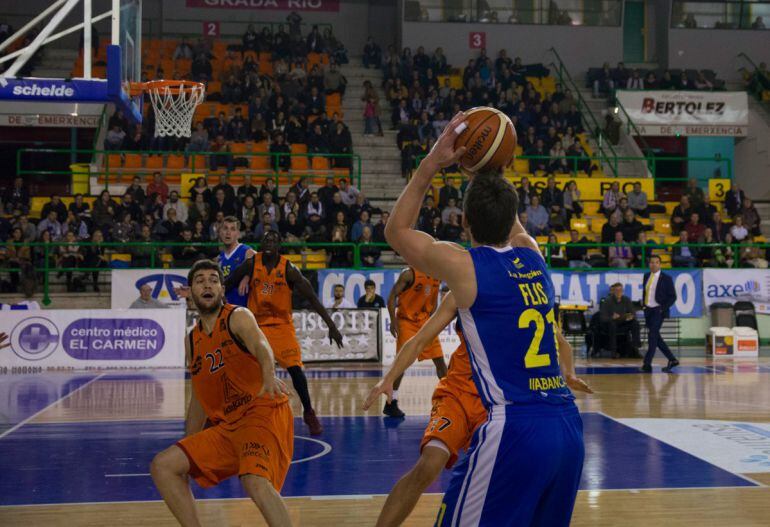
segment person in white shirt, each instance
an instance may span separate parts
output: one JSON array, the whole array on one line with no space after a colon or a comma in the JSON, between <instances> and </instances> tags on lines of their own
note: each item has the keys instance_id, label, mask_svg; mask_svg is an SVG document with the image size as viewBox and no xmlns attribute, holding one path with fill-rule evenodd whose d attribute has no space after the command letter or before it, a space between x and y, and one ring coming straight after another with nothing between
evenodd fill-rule
<instances>
[{"instance_id":1,"label":"person in white shirt","mask_svg":"<svg viewBox=\"0 0 770 527\"><path fill-rule=\"evenodd\" d=\"M350 207L356 203L356 199L359 193L359 190L348 182L347 178L341 178L339 182L339 190L341 197L342 201L346 206Z\"/></svg>"},{"instance_id":2,"label":"person in white shirt","mask_svg":"<svg viewBox=\"0 0 770 527\"><path fill-rule=\"evenodd\" d=\"M179 194L176 190L169 192L169 199L163 208L163 217L167 217L167 213L169 209L175 209L177 218L177 220L183 223L186 223L188 218L188 209L186 204L179 199Z\"/></svg>"},{"instance_id":3,"label":"person in white shirt","mask_svg":"<svg viewBox=\"0 0 770 527\"><path fill-rule=\"evenodd\" d=\"M749 233L745 226L743 224L743 218L740 216L735 216L733 225L730 230L730 232L734 240L738 242L741 242L747 238Z\"/></svg>"},{"instance_id":4,"label":"person in white shirt","mask_svg":"<svg viewBox=\"0 0 770 527\"><path fill-rule=\"evenodd\" d=\"M324 308L331 309L355 309L356 307L351 301L345 298L345 290L343 284L338 284L333 287L333 299L325 304Z\"/></svg>"},{"instance_id":5,"label":"person in white shirt","mask_svg":"<svg viewBox=\"0 0 770 527\"><path fill-rule=\"evenodd\" d=\"M670 309L678 299L672 277L661 271L661 258L654 254L648 258L649 272L644 274L643 285L643 299L645 322L648 332L648 350L644 357L641 372L646 373L652 373L652 361L658 348L668 360L667 366L661 370L670 374L679 362L661 336L660 331L664 320L670 316Z\"/></svg>"}]
</instances>

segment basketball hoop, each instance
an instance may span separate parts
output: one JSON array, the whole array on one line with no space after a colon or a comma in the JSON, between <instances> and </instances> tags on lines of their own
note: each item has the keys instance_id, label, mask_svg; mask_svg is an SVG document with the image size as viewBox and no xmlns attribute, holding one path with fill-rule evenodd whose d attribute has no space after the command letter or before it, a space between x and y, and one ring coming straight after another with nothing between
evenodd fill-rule
<instances>
[{"instance_id":1,"label":"basketball hoop","mask_svg":"<svg viewBox=\"0 0 770 527\"><path fill-rule=\"evenodd\" d=\"M180 137L190 137L192 132L192 120L196 108L205 98L205 87L203 83L181 80L155 80L132 86L132 90L138 88L148 93L155 113L155 137L171 136Z\"/></svg>"}]
</instances>

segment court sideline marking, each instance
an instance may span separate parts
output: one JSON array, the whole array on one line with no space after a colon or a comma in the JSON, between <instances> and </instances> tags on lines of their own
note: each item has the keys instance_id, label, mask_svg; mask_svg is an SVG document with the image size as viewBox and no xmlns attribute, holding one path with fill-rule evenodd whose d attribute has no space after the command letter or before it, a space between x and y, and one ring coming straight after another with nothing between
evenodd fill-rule
<instances>
[{"instance_id":1,"label":"court sideline marking","mask_svg":"<svg viewBox=\"0 0 770 527\"><path fill-rule=\"evenodd\" d=\"M77 392L106 375L106 373L102 373L93 378L61 397L55 400L45 407L24 419L4 432L0 434L0 439L2 439L11 433L17 430L47 410L59 403L67 399Z\"/></svg>"}]
</instances>

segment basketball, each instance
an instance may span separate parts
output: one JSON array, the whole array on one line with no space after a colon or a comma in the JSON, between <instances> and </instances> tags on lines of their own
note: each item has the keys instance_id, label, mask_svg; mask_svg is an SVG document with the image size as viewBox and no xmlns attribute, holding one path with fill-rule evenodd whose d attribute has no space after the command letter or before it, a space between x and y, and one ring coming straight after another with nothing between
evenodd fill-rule
<instances>
[{"instance_id":1,"label":"basketball","mask_svg":"<svg viewBox=\"0 0 770 527\"><path fill-rule=\"evenodd\" d=\"M489 107L476 107L466 112L467 120L464 124L464 128L457 138L455 144L456 149L465 146L467 150L460 160L462 167L471 172L479 172L485 170L498 170L508 165L512 160L517 140L515 130L511 121L502 111Z\"/></svg>"}]
</instances>

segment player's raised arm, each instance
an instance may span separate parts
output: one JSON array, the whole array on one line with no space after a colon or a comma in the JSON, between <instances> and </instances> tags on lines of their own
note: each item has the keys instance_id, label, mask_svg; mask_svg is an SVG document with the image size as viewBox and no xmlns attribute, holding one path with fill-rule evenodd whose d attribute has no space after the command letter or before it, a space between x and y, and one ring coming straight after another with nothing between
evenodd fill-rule
<instances>
[{"instance_id":1,"label":"player's raised arm","mask_svg":"<svg viewBox=\"0 0 770 527\"><path fill-rule=\"evenodd\" d=\"M275 376L275 358L269 343L259 327L253 314L246 308L237 308L230 317L230 329L234 337L239 340L258 361L262 371L262 389L259 395L274 397L289 393L285 384Z\"/></svg>"},{"instance_id":2,"label":"player's raised arm","mask_svg":"<svg viewBox=\"0 0 770 527\"><path fill-rule=\"evenodd\" d=\"M254 253L230 273L227 277L224 284L226 292L234 288L239 287L243 279L252 275L255 263L254 257L256 253Z\"/></svg>"},{"instance_id":3,"label":"player's raised arm","mask_svg":"<svg viewBox=\"0 0 770 527\"><path fill-rule=\"evenodd\" d=\"M286 280L292 289L296 289L300 294L310 302L313 308L321 317L327 325L329 329L328 335L330 340L335 342L340 350L343 346L342 336L328 312L322 304L315 293L310 283L293 264L287 263Z\"/></svg>"},{"instance_id":4,"label":"player's raised arm","mask_svg":"<svg viewBox=\"0 0 770 527\"><path fill-rule=\"evenodd\" d=\"M386 394L390 403L393 390L393 384L417 359L420 353L455 317L457 313L457 306L453 295L450 290L438 308L425 324L401 349L389 371L384 375L383 379L374 386L365 400L363 409L368 410L377 400L381 394Z\"/></svg>"},{"instance_id":5,"label":"player's raised arm","mask_svg":"<svg viewBox=\"0 0 770 527\"><path fill-rule=\"evenodd\" d=\"M414 280L414 274L410 267L402 271L393 287L391 289L388 297L387 306L390 318L390 333L396 338L398 338L398 321L396 315L396 305L398 296L405 290L410 287Z\"/></svg>"},{"instance_id":6,"label":"player's raised arm","mask_svg":"<svg viewBox=\"0 0 770 527\"><path fill-rule=\"evenodd\" d=\"M191 397L185 419L185 436L191 435L203 430L207 417L204 410L197 397L194 388L191 392ZM185 338L185 353L188 358L191 353L190 342L189 338ZM0 343L2 340L0 337Z\"/></svg>"},{"instance_id":7,"label":"player's raised arm","mask_svg":"<svg viewBox=\"0 0 770 527\"><path fill-rule=\"evenodd\" d=\"M458 304L472 303L472 299L475 295L475 282L471 280L473 269L471 258L467 251L454 244L437 241L429 235L414 228L425 195L431 184L433 177L441 169L455 163L465 153L465 147L455 150L454 143L458 135L456 128L465 121L465 117L461 112L449 123L428 155L423 159L414 175L401 194L393 209L385 230L385 235L388 242L409 264L432 277L446 282L458 297Z\"/></svg>"}]
</instances>

